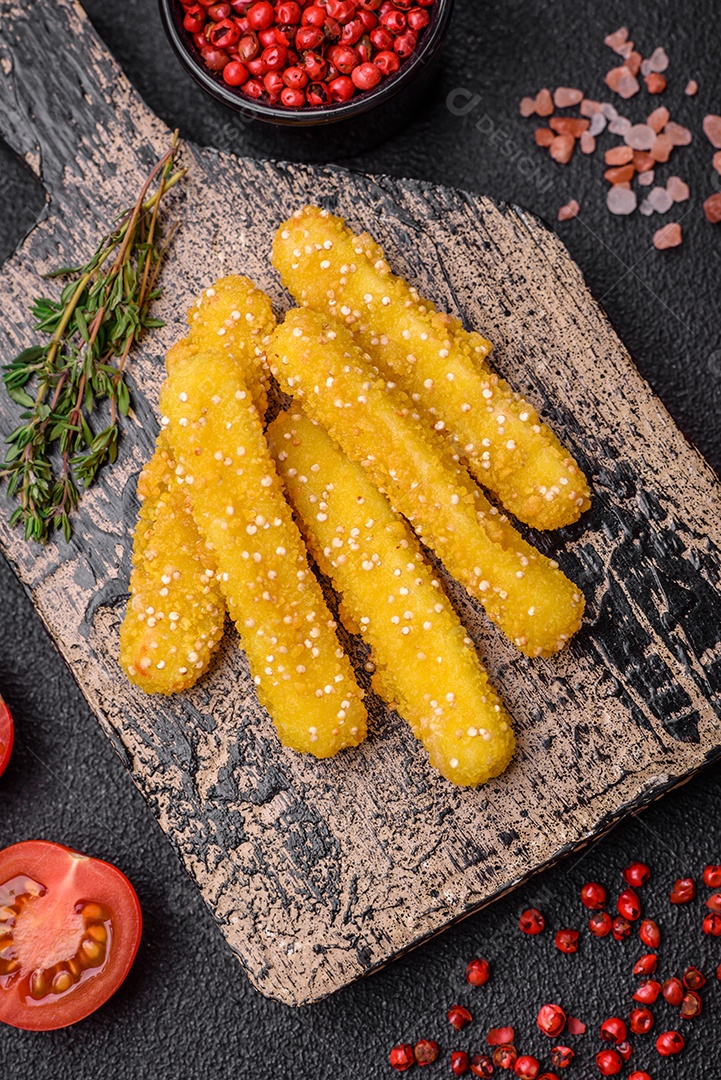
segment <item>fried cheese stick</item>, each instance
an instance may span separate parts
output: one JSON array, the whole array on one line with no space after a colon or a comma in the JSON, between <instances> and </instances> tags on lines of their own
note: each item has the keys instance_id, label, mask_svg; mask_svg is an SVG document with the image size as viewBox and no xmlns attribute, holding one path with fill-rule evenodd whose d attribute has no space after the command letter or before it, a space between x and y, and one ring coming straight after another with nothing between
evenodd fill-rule
<instances>
[{"instance_id":1,"label":"fried cheese stick","mask_svg":"<svg viewBox=\"0 0 721 1080\"><path fill-rule=\"evenodd\" d=\"M196 524L216 560L219 583L246 652L259 698L268 710L285 746L323 758L362 741L366 733L366 713L350 662L339 645L334 623L319 585L308 565L305 545L294 522L264 436L261 420L246 387L242 365L217 350L192 355L172 368L161 393L163 423L187 487Z\"/></svg>"},{"instance_id":2,"label":"fried cheese stick","mask_svg":"<svg viewBox=\"0 0 721 1080\"><path fill-rule=\"evenodd\" d=\"M351 459L360 463L373 483L386 493L394 509L408 519L423 543L435 551L446 567L481 602L492 621L528 656L550 655L558 651L580 626L584 605L581 591L549 560L524 541L504 516L491 506L465 470L454 461L448 445L399 404L394 395L372 370L368 360L346 329L310 310L294 309L274 333L268 346L268 364L285 392L297 398L307 415L321 424Z\"/></svg>"},{"instance_id":3,"label":"fried cheese stick","mask_svg":"<svg viewBox=\"0 0 721 1080\"><path fill-rule=\"evenodd\" d=\"M154 453L138 480L138 495L142 503L135 535L129 602L120 635L120 662L130 680L149 693L171 694L188 689L202 677L222 636L226 607L215 577L215 562L193 520L182 472L174 461L165 435L161 430ZM231 358L240 360L246 369L253 400L261 416L267 411L266 374L262 341L276 325L269 299L246 278L234 275L225 277L203 292L188 313L189 334L169 350L165 363L169 370L206 348L221 348Z\"/></svg>"},{"instance_id":4,"label":"fried cheese stick","mask_svg":"<svg viewBox=\"0 0 721 1080\"><path fill-rule=\"evenodd\" d=\"M351 461L320 426L295 409L280 414L268 430L268 441L310 551L342 597L341 615L357 628L370 647L376 667L374 686L379 694L403 716L429 753L431 764L450 782L474 787L501 773L512 759L515 743L509 718L455 612L425 560L415 535L370 480L361 466Z\"/></svg>"},{"instance_id":5,"label":"fried cheese stick","mask_svg":"<svg viewBox=\"0 0 721 1080\"><path fill-rule=\"evenodd\" d=\"M120 661L129 679L148 693L172 694L190 688L204 673L223 634L225 615L225 604L217 583L214 558L199 534L190 512L186 492L177 481L176 466L165 437L161 431L155 453L141 473L137 488L141 506L134 536L133 565L130 581L131 596L120 632Z\"/></svg>"},{"instance_id":6,"label":"fried cheese stick","mask_svg":"<svg viewBox=\"0 0 721 1080\"><path fill-rule=\"evenodd\" d=\"M298 212L278 229L273 248L273 263L298 303L336 318L349 329L386 379L394 380L421 407L437 430L444 431L477 480L496 494L507 509L524 522L538 529L553 529L575 522L590 503L587 481L573 458L539 417L536 411L493 372L486 360L492 345L479 334L466 332L459 321L437 311L401 278L393 275L381 249L368 234L356 236L341 219L311 205Z\"/></svg>"}]
</instances>

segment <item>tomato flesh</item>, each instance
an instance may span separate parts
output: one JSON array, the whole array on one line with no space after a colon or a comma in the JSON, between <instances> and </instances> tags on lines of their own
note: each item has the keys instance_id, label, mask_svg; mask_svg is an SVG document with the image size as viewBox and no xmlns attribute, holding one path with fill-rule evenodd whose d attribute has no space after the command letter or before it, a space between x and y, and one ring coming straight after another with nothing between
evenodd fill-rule
<instances>
[{"instance_id":1,"label":"tomato flesh","mask_svg":"<svg viewBox=\"0 0 721 1080\"><path fill-rule=\"evenodd\" d=\"M142 918L138 899L130 882L116 867L49 841L27 841L0 851L0 1021L25 1030L52 1030L74 1024L99 1008L123 982L135 957L141 936Z\"/></svg>"},{"instance_id":2,"label":"tomato flesh","mask_svg":"<svg viewBox=\"0 0 721 1080\"><path fill-rule=\"evenodd\" d=\"M3 774L9 762L12 751L14 739L14 726L12 716L7 706L0 696L0 776Z\"/></svg>"}]
</instances>

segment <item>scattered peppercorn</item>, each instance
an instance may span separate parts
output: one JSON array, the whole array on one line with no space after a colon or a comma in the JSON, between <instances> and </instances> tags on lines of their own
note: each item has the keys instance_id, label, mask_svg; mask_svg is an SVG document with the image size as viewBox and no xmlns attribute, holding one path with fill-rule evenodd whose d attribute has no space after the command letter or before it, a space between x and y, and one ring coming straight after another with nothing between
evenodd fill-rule
<instances>
[{"instance_id":1,"label":"scattered peppercorn","mask_svg":"<svg viewBox=\"0 0 721 1080\"><path fill-rule=\"evenodd\" d=\"M633 1000L637 1001L643 1004L653 1004L658 998L662 990L661 984L655 980L648 980L640 984L633 996Z\"/></svg>"},{"instance_id":2,"label":"scattered peppercorn","mask_svg":"<svg viewBox=\"0 0 721 1080\"><path fill-rule=\"evenodd\" d=\"M481 1054L473 1057L470 1063L470 1071L473 1076L485 1078L493 1076L494 1070L493 1060L487 1055Z\"/></svg>"},{"instance_id":3,"label":"scattered peppercorn","mask_svg":"<svg viewBox=\"0 0 721 1080\"><path fill-rule=\"evenodd\" d=\"M710 888L721 888L721 865L707 865L703 872L703 878L704 884Z\"/></svg>"},{"instance_id":4,"label":"scattered peppercorn","mask_svg":"<svg viewBox=\"0 0 721 1080\"><path fill-rule=\"evenodd\" d=\"M437 1060L440 1050L438 1043L432 1040L423 1039L417 1042L414 1047L415 1059L419 1066L424 1066L432 1063Z\"/></svg>"},{"instance_id":5,"label":"scattered peppercorn","mask_svg":"<svg viewBox=\"0 0 721 1080\"><path fill-rule=\"evenodd\" d=\"M498 1046L508 1044L513 1044L515 1037L515 1033L514 1028L507 1026L498 1028L491 1028L487 1035L487 1042L489 1046Z\"/></svg>"},{"instance_id":6,"label":"scattered peppercorn","mask_svg":"<svg viewBox=\"0 0 721 1080\"><path fill-rule=\"evenodd\" d=\"M721 915L717 914L710 914L703 919L703 933L709 936L720 937L721 935Z\"/></svg>"},{"instance_id":7,"label":"scattered peppercorn","mask_svg":"<svg viewBox=\"0 0 721 1080\"><path fill-rule=\"evenodd\" d=\"M632 929L631 924L627 918L619 915L612 921L612 934L615 940L621 941L629 937Z\"/></svg>"},{"instance_id":8,"label":"scattered peppercorn","mask_svg":"<svg viewBox=\"0 0 721 1080\"><path fill-rule=\"evenodd\" d=\"M716 914L721 913L721 893L718 892L711 895L706 902L707 909Z\"/></svg>"},{"instance_id":9,"label":"scattered peppercorn","mask_svg":"<svg viewBox=\"0 0 721 1080\"><path fill-rule=\"evenodd\" d=\"M476 958L469 962L466 968L465 978L468 983L474 986L480 986L486 984L490 976L490 965L486 960Z\"/></svg>"},{"instance_id":10,"label":"scattered peppercorn","mask_svg":"<svg viewBox=\"0 0 721 1080\"><path fill-rule=\"evenodd\" d=\"M556 1068L566 1068L571 1064L575 1057L575 1052L572 1048L565 1046L555 1046L551 1052L551 1059L552 1065Z\"/></svg>"},{"instance_id":11,"label":"scattered peppercorn","mask_svg":"<svg viewBox=\"0 0 721 1080\"><path fill-rule=\"evenodd\" d=\"M455 1051L451 1053L451 1070L455 1076L461 1076L468 1072L470 1065L470 1056L464 1051Z\"/></svg>"},{"instance_id":12,"label":"scattered peppercorn","mask_svg":"<svg viewBox=\"0 0 721 1080\"><path fill-rule=\"evenodd\" d=\"M403 1072L407 1071L414 1063L415 1059L413 1046L407 1044L399 1044L391 1050L389 1056L390 1064L396 1071Z\"/></svg>"},{"instance_id":13,"label":"scattered peppercorn","mask_svg":"<svg viewBox=\"0 0 721 1080\"><path fill-rule=\"evenodd\" d=\"M596 1055L596 1064L602 1076L614 1076L621 1072L623 1068L623 1060L619 1053L615 1050L603 1050Z\"/></svg>"},{"instance_id":14,"label":"scattered peppercorn","mask_svg":"<svg viewBox=\"0 0 721 1080\"><path fill-rule=\"evenodd\" d=\"M633 970L634 975L650 975L656 972L658 959L655 953L648 953L641 957L636 963Z\"/></svg>"},{"instance_id":15,"label":"scattered peppercorn","mask_svg":"<svg viewBox=\"0 0 721 1080\"><path fill-rule=\"evenodd\" d=\"M462 1030L466 1025L472 1021L472 1015L469 1010L462 1006L454 1005L448 1010L447 1017L448 1021L456 1031Z\"/></svg>"},{"instance_id":16,"label":"scattered peppercorn","mask_svg":"<svg viewBox=\"0 0 721 1080\"><path fill-rule=\"evenodd\" d=\"M617 1044L625 1040L627 1036L627 1027L624 1021L618 1017L612 1017L607 1019L601 1024L600 1031L600 1037L603 1042L612 1042Z\"/></svg>"},{"instance_id":17,"label":"scattered peppercorn","mask_svg":"<svg viewBox=\"0 0 721 1080\"><path fill-rule=\"evenodd\" d=\"M680 1005L683 998L684 991L684 987L680 979L673 977L668 979L663 983L662 992L664 999L670 1004L674 1006Z\"/></svg>"},{"instance_id":18,"label":"scattered peppercorn","mask_svg":"<svg viewBox=\"0 0 721 1080\"><path fill-rule=\"evenodd\" d=\"M630 1025L631 1031L635 1034L645 1034L649 1032L653 1026L654 1022L654 1016L648 1008L636 1008L631 1011L630 1018Z\"/></svg>"},{"instance_id":19,"label":"scattered peppercorn","mask_svg":"<svg viewBox=\"0 0 721 1080\"><path fill-rule=\"evenodd\" d=\"M698 968L691 966L685 971L682 981L686 988L695 991L701 989L707 982L706 978Z\"/></svg>"},{"instance_id":20,"label":"scattered peppercorn","mask_svg":"<svg viewBox=\"0 0 721 1080\"><path fill-rule=\"evenodd\" d=\"M514 1068L517 1060L517 1052L514 1046L510 1045L503 1045L495 1048L493 1055L493 1061L496 1066L506 1070Z\"/></svg>"},{"instance_id":21,"label":"scattered peppercorn","mask_svg":"<svg viewBox=\"0 0 721 1080\"><path fill-rule=\"evenodd\" d=\"M567 954L573 954L578 951L579 935L578 931L568 929L564 929L558 931L555 935L555 944L557 949L561 952Z\"/></svg>"},{"instance_id":22,"label":"scattered peppercorn","mask_svg":"<svg viewBox=\"0 0 721 1080\"><path fill-rule=\"evenodd\" d=\"M656 1048L659 1054L664 1057L672 1056L679 1053L684 1049L685 1041L682 1035L675 1031L668 1031L658 1036L656 1043Z\"/></svg>"},{"instance_id":23,"label":"scattered peppercorn","mask_svg":"<svg viewBox=\"0 0 721 1080\"><path fill-rule=\"evenodd\" d=\"M617 902L617 910L622 917L629 921L635 921L640 918L641 912L641 907L638 895L633 888L628 888L621 893Z\"/></svg>"},{"instance_id":24,"label":"scattered peppercorn","mask_svg":"<svg viewBox=\"0 0 721 1080\"><path fill-rule=\"evenodd\" d=\"M655 921L648 919L642 921L639 930L639 936L642 942L650 948L656 949L659 945L661 936L660 929Z\"/></svg>"},{"instance_id":25,"label":"scattered peppercorn","mask_svg":"<svg viewBox=\"0 0 721 1080\"><path fill-rule=\"evenodd\" d=\"M516 1060L514 1068L515 1075L522 1080L537 1080L540 1072L540 1064L536 1058L528 1055L523 1055Z\"/></svg>"},{"instance_id":26,"label":"scattered peppercorn","mask_svg":"<svg viewBox=\"0 0 721 1080\"><path fill-rule=\"evenodd\" d=\"M540 934L543 930L545 926L545 919L541 912L534 908L530 908L523 911L519 919L519 927L523 933L532 936Z\"/></svg>"},{"instance_id":27,"label":"scattered peppercorn","mask_svg":"<svg viewBox=\"0 0 721 1080\"><path fill-rule=\"evenodd\" d=\"M608 913L604 911L595 911L589 919L589 931L595 936L601 938L606 937L612 931L613 925L613 921Z\"/></svg>"},{"instance_id":28,"label":"scattered peppercorn","mask_svg":"<svg viewBox=\"0 0 721 1080\"><path fill-rule=\"evenodd\" d=\"M694 880L689 878L675 880L675 882L670 897L671 904L685 904L693 901L696 895L696 888Z\"/></svg>"},{"instance_id":29,"label":"scattered peppercorn","mask_svg":"<svg viewBox=\"0 0 721 1080\"><path fill-rule=\"evenodd\" d=\"M699 995L693 990L687 990L683 997L680 1008L680 1016L685 1019L697 1018L702 1013L702 1001Z\"/></svg>"},{"instance_id":30,"label":"scattered peppercorn","mask_svg":"<svg viewBox=\"0 0 721 1080\"><path fill-rule=\"evenodd\" d=\"M548 1036L554 1038L560 1035L566 1026L566 1015L563 1009L559 1006L555 1004L548 1004L541 1007L537 1017L537 1025L542 1032Z\"/></svg>"},{"instance_id":31,"label":"scattered peppercorn","mask_svg":"<svg viewBox=\"0 0 721 1080\"><path fill-rule=\"evenodd\" d=\"M641 887L649 881L651 876L650 868L646 864L639 862L634 862L622 871L622 875L627 884L634 887Z\"/></svg>"},{"instance_id":32,"label":"scattered peppercorn","mask_svg":"<svg viewBox=\"0 0 721 1080\"><path fill-rule=\"evenodd\" d=\"M617 1044L616 1049L624 1061L627 1062L632 1057L632 1047L628 1040L626 1039Z\"/></svg>"},{"instance_id":33,"label":"scattered peppercorn","mask_svg":"<svg viewBox=\"0 0 721 1080\"><path fill-rule=\"evenodd\" d=\"M584 906L592 910L597 910L605 907L607 899L607 894L605 888L601 885L592 881L583 886L581 890L581 900Z\"/></svg>"}]
</instances>

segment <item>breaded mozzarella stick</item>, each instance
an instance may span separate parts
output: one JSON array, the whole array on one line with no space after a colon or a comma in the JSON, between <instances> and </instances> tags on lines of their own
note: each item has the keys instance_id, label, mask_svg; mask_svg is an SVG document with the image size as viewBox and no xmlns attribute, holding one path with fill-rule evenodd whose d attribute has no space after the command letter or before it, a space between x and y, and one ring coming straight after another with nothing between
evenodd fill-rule
<instances>
[{"instance_id":1,"label":"breaded mozzarella stick","mask_svg":"<svg viewBox=\"0 0 721 1080\"><path fill-rule=\"evenodd\" d=\"M198 353L172 368L161 393L162 420L191 500L194 520L216 560L220 586L249 660L258 695L274 720L284 745L323 758L362 741L366 733L366 714L350 663L339 644L333 620L319 586L308 565L305 547L288 505L265 439L261 420L246 388L242 366L219 352Z\"/></svg>"},{"instance_id":2,"label":"breaded mozzarella stick","mask_svg":"<svg viewBox=\"0 0 721 1080\"><path fill-rule=\"evenodd\" d=\"M434 550L449 571L482 603L489 616L522 651L531 656L549 655L559 650L580 626L584 605L581 591L549 560L524 541L510 523L491 506L467 474L453 460L446 443L405 410L372 371L368 361L347 330L312 311L294 309L274 333L268 346L268 362L283 390L297 398L308 415L322 425L352 460L360 463L373 483L387 494L394 509L408 518L422 542Z\"/></svg>"},{"instance_id":3,"label":"breaded mozzarella stick","mask_svg":"<svg viewBox=\"0 0 721 1080\"><path fill-rule=\"evenodd\" d=\"M426 562L415 535L369 479L362 467L350 460L321 427L294 409L292 413L281 413L268 430L269 444L309 549L342 598L342 608L370 646L376 668L374 687L404 717L429 753L431 764L453 783L474 787L503 772L511 759L515 743L508 716L454 610Z\"/></svg>"},{"instance_id":4,"label":"breaded mozzarella stick","mask_svg":"<svg viewBox=\"0 0 721 1080\"><path fill-rule=\"evenodd\" d=\"M575 522L590 504L587 480L569 453L539 417L535 409L493 372L485 359L492 346L482 335L466 332L459 321L437 311L401 278L393 275L380 247L367 234L356 236L341 219L310 205L297 213L278 230L273 247L273 262L297 302L339 320L350 330L386 380L391 379L419 405L435 428L444 432L478 481L495 493L507 509L525 523L539 529L552 529Z\"/></svg>"}]
</instances>

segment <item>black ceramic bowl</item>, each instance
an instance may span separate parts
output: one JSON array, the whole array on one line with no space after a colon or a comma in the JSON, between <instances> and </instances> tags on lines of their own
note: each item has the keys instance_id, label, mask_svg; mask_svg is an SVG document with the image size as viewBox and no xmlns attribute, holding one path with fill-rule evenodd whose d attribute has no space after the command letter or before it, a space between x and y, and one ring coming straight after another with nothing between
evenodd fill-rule
<instances>
[{"instance_id":1,"label":"black ceramic bowl","mask_svg":"<svg viewBox=\"0 0 721 1080\"><path fill-rule=\"evenodd\" d=\"M401 65L398 72L382 81L375 89L361 93L345 103L294 109L264 103L244 96L242 90L229 87L223 80L222 74L210 71L205 65L191 35L183 27L184 9L178 0L159 0L160 13L167 36L182 65L198 84L214 98L243 116L247 122L256 120L279 129L304 129L308 135L321 129L328 144L335 147L346 142L349 152L358 151L371 135L373 142L380 141L411 117L421 100L447 29L454 0L438 0L430 10L431 22L423 32L415 53Z\"/></svg>"}]
</instances>

